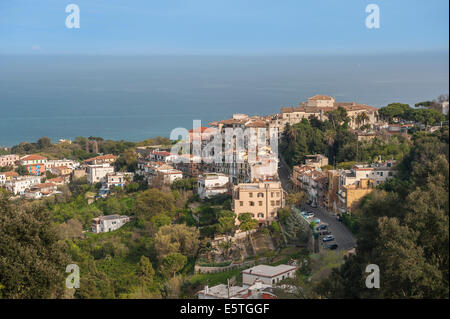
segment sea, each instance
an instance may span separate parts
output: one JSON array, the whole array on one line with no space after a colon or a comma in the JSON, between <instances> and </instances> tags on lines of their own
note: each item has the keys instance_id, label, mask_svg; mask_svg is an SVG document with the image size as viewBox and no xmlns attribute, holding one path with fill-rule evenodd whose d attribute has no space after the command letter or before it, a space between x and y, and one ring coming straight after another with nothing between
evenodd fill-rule
<instances>
[{"instance_id":1,"label":"sea","mask_svg":"<svg viewBox=\"0 0 450 319\"><path fill-rule=\"evenodd\" d=\"M195 120L201 120L204 127L211 121L227 119L235 113L254 115L277 114L282 106L295 106L309 97L318 94L330 95L343 102L351 101L381 107L393 102L399 102L411 104L436 98L449 92L449 52L430 52L412 53L406 52L401 54L351 55L237 56L90 56L0 55L0 146L12 146L24 141L33 142L45 135L56 142L60 139L72 139L78 136L99 136L105 139L139 141L157 136L169 137L172 130L179 127L191 129Z\"/></svg>"}]
</instances>

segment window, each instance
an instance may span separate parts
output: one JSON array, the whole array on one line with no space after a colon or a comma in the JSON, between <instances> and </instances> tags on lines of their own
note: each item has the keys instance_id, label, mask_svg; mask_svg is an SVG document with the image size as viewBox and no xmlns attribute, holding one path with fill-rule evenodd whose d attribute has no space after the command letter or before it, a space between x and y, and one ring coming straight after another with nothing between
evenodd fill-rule
<instances>
[{"instance_id":1,"label":"window","mask_svg":"<svg viewBox=\"0 0 450 319\"><path fill-rule=\"evenodd\" d=\"M253 197L253 193L251 191L249 194L250 199L251 198Z\"/></svg>"},{"instance_id":2,"label":"window","mask_svg":"<svg viewBox=\"0 0 450 319\"><path fill-rule=\"evenodd\" d=\"M258 218L264 218L264 214L262 213L258 213Z\"/></svg>"},{"instance_id":3,"label":"window","mask_svg":"<svg viewBox=\"0 0 450 319\"><path fill-rule=\"evenodd\" d=\"M259 198L263 198L264 196L264 194L262 193L258 193L257 196Z\"/></svg>"},{"instance_id":4,"label":"window","mask_svg":"<svg viewBox=\"0 0 450 319\"><path fill-rule=\"evenodd\" d=\"M271 206L275 206L275 201L273 199L271 202Z\"/></svg>"},{"instance_id":5,"label":"window","mask_svg":"<svg viewBox=\"0 0 450 319\"><path fill-rule=\"evenodd\" d=\"M276 202L277 207L278 206L280 205L280 201L278 199Z\"/></svg>"},{"instance_id":6,"label":"window","mask_svg":"<svg viewBox=\"0 0 450 319\"><path fill-rule=\"evenodd\" d=\"M271 196L273 199L274 195L274 192L271 192Z\"/></svg>"},{"instance_id":7,"label":"window","mask_svg":"<svg viewBox=\"0 0 450 319\"><path fill-rule=\"evenodd\" d=\"M243 201L240 201L239 204L241 206L243 206Z\"/></svg>"},{"instance_id":8,"label":"window","mask_svg":"<svg viewBox=\"0 0 450 319\"><path fill-rule=\"evenodd\" d=\"M262 206L263 205L263 201L259 201L259 206Z\"/></svg>"},{"instance_id":9,"label":"window","mask_svg":"<svg viewBox=\"0 0 450 319\"><path fill-rule=\"evenodd\" d=\"M276 192L276 196L279 197L280 197L280 193L278 192Z\"/></svg>"},{"instance_id":10,"label":"window","mask_svg":"<svg viewBox=\"0 0 450 319\"><path fill-rule=\"evenodd\" d=\"M252 201L249 202L250 206L254 206L254 202Z\"/></svg>"}]
</instances>

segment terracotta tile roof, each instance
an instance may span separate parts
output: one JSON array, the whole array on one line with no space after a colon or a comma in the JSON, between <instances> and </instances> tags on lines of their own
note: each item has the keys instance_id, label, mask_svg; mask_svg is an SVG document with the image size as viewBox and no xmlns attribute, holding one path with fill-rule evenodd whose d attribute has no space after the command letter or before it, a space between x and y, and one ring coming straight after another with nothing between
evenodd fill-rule
<instances>
[{"instance_id":1,"label":"terracotta tile roof","mask_svg":"<svg viewBox=\"0 0 450 319\"><path fill-rule=\"evenodd\" d=\"M26 156L21 159L23 161L40 160L46 160L47 158L37 154L34 154Z\"/></svg>"},{"instance_id":2,"label":"terracotta tile roof","mask_svg":"<svg viewBox=\"0 0 450 319\"><path fill-rule=\"evenodd\" d=\"M56 186L55 184L51 183L43 183L39 184L32 186L33 189L38 188L38 189L52 187Z\"/></svg>"},{"instance_id":3,"label":"terracotta tile roof","mask_svg":"<svg viewBox=\"0 0 450 319\"><path fill-rule=\"evenodd\" d=\"M332 100L333 98L329 96L323 95L316 95L307 99L310 100Z\"/></svg>"},{"instance_id":4,"label":"terracotta tile roof","mask_svg":"<svg viewBox=\"0 0 450 319\"><path fill-rule=\"evenodd\" d=\"M91 162L95 160L99 160L114 159L114 161L117 157L115 155L109 154L105 154L107 155L102 155L91 158L88 159L83 162Z\"/></svg>"},{"instance_id":5,"label":"terracotta tile roof","mask_svg":"<svg viewBox=\"0 0 450 319\"><path fill-rule=\"evenodd\" d=\"M171 153L166 151L154 151L153 153L154 155L169 156L171 155Z\"/></svg>"},{"instance_id":6,"label":"terracotta tile roof","mask_svg":"<svg viewBox=\"0 0 450 319\"><path fill-rule=\"evenodd\" d=\"M19 174L13 171L8 171L6 172L1 172L0 175L5 175L5 177L10 177L19 176Z\"/></svg>"}]
</instances>

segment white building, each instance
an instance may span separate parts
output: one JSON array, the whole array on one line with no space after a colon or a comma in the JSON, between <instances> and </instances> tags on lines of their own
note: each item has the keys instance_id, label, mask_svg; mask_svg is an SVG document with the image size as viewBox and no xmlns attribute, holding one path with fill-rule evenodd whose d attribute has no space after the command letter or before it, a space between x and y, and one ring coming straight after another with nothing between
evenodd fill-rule
<instances>
[{"instance_id":1,"label":"white building","mask_svg":"<svg viewBox=\"0 0 450 319\"><path fill-rule=\"evenodd\" d=\"M19 176L16 172L12 171L8 171L10 172L0 172L0 185L3 185L8 181L14 178Z\"/></svg>"},{"instance_id":2,"label":"white building","mask_svg":"<svg viewBox=\"0 0 450 319\"><path fill-rule=\"evenodd\" d=\"M21 158L20 159L20 164L25 166L28 165L39 164L43 164L44 168L47 163L47 158L39 155L37 154L33 154L31 155L27 155Z\"/></svg>"},{"instance_id":3,"label":"white building","mask_svg":"<svg viewBox=\"0 0 450 319\"><path fill-rule=\"evenodd\" d=\"M164 185L171 185L175 180L184 178L183 177L183 175L182 171L174 169L172 166L168 167L170 165L164 165L155 169L155 176L154 178Z\"/></svg>"},{"instance_id":4,"label":"white building","mask_svg":"<svg viewBox=\"0 0 450 319\"><path fill-rule=\"evenodd\" d=\"M99 233L113 231L120 228L121 227L125 224L131 220L128 216L114 214L116 215L99 216L101 217L95 218L93 219L92 224L92 232L95 233Z\"/></svg>"},{"instance_id":5,"label":"white building","mask_svg":"<svg viewBox=\"0 0 450 319\"><path fill-rule=\"evenodd\" d=\"M100 164L96 165L88 165L86 169L87 170L87 174L88 182L92 184L100 182L104 182L106 179L107 174L112 173L114 173L114 167L110 166L110 164Z\"/></svg>"},{"instance_id":6,"label":"white building","mask_svg":"<svg viewBox=\"0 0 450 319\"><path fill-rule=\"evenodd\" d=\"M106 184L108 189L112 186L122 187L123 188L127 183L133 179L134 173L128 172L117 172L113 173L108 173L106 176Z\"/></svg>"},{"instance_id":7,"label":"white building","mask_svg":"<svg viewBox=\"0 0 450 319\"><path fill-rule=\"evenodd\" d=\"M282 265L275 266L263 265L258 265L251 268L242 271L243 277L243 284L248 285L252 285L258 280L267 285L274 285L284 279L289 278L295 278L296 266Z\"/></svg>"},{"instance_id":8,"label":"white building","mask_svg":"<svg viewBox=\"0 0 450 319\"><path fill-rule=\"evenodd\" d=\"M198 179L198 194L201 199L209 198L215 195L223 193L229 191L229 178L227 175L219 173L206 173L199 176Z\"/></svg>"},{"instance_id":9,"label":"white building","mask_svg":"<svg viewBox=\"0 0 450 319\"><path fill-rule=\"evenodd\" d=\"M395 161L387 161L380 163L373 164L370 166L365 166L357 165L350 170L346 170L341 172L339 180L339 186L345 186L357 183L359 181L362 179L374 179L376 186L384 182L388 179L394 177L396 173L395 166Z\"/></svg>"},{"instance_id":10,"label":"white building","mask_svg":"<svg viewBox=\"0 0 450 319\"><path fill-rule=\"evenodd\" d=\"M80 167L80 163L76 161L68 159L63 159L61 160L47 160L46 167L46 169L48 169L60 167L67 167L71 169L74 169Z\"/></svg>"},{"instance_id":11,"label":"white building","mask_svg":"<svg viewBox=\"0 0 450 319\"><path fill-rule=\"evenodd\" d=\"M198 299L276 299L277 297L272 293L272 289L271 285L266 285L260 281L256 281L253 285L249 286L229 286L224 284L220 284L213 287L204 286L206 287L197 293Z\"/></svg>"},{"instance_id":12,"label":"white building","mask_svg":"<svg viewBox=\"0 0 450 319\"><path fill-rule=\"evenodd\" d=\"M6 189L15 195L19 194L21 195L25 194L26 190L31 188L33 186L41 183L41 177L37 176L19 176L21 177L16 177L11 180L6 182L5 185Z\"/></svg>"}]
</instances>

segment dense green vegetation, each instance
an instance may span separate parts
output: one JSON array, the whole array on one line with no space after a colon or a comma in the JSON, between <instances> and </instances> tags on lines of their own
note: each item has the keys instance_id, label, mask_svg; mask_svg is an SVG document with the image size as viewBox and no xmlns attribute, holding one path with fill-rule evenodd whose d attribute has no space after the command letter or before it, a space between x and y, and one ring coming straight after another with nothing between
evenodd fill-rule
<instances>
[{"instance_id":1,"label":"dense green vegetation","mask_svg":"<svg viewBox=\"0 0 450 319\"><path fill-rule=\"evenodd\" d=\"M129 171L133 171L136 165L135 149L138 146L153 146L169 147L174 143L167 138L163 137L158 137L138 142L121 141L105 140L100 137L76 137L72 143L61 143L55 144L47 137L41 137L38 141L30 143L28 142L23 142L18 145L12 147L10 151L6 151L2 150L0 154L8 154L10 153L23 155L28 154L38 153L51 159L64 158L78 160L84 160L97 155L100 153L105 154L121 155L117 164L119 169L123 167L128 167L133 168Z\"/></svg>"},{"instance_id":2,"label":"dense green vegetation","mask_svg":"<svg viewBox=\"0 0 450 319\"><path fill-rule=\"evenodd\" d=\"M393 123L395 118L420 123L427 125L434 125L439 123L445 120L445 116L440 111L430 108L423 108L415 109L411 108L408 104L396 103L392 103L384 107L380 108L379 111L380 116L391 123ZM430 102L422 102L415 105L418 106L424 106L428 107L433 104Z\"/></svg>"},{"instance_id":3,"label":"dense green vegetation","mask_svg":"<svg viewBox=\"0 0 450 319\"><path fill-rule=\"evenodd\" d=\"M331 276L317 287L317 292L323 296L337 298L449 298L449 204L448 200L449 188L449 138L448 127L432 134L421 132L416 133L413 138L414 145L399 166L400 172L399 176L379 189L366 196L358 212L357 254L348 258L343 266L335 270ZM369 264L377 264L380 268L380 289L366 289L365 284L365 267Z\"/></svg>"},{"instance_id":4,"label":"dense green vegetation","mask_svg":"<svg viewBox=\"0 0 450 319\"><path fill-rule=\"evenodd\" d=\"M348 128L348 118L344 109L330 118L330 120L320 121L313 117L308 120L304 119L299 123L291 126L287 125L282 137L280 145L280 151L283 157L290 166L304 164L305 156L311 154L323 154L327 156L331 165L336 164L339 169L339 163L354 162L374 162L380 158L384 160L391 159L400 160L409 151L411 143L408 139L402 136L378 136L369 141L358 141L356 136L353 131Z\"/></svg>"}]
</instances>

